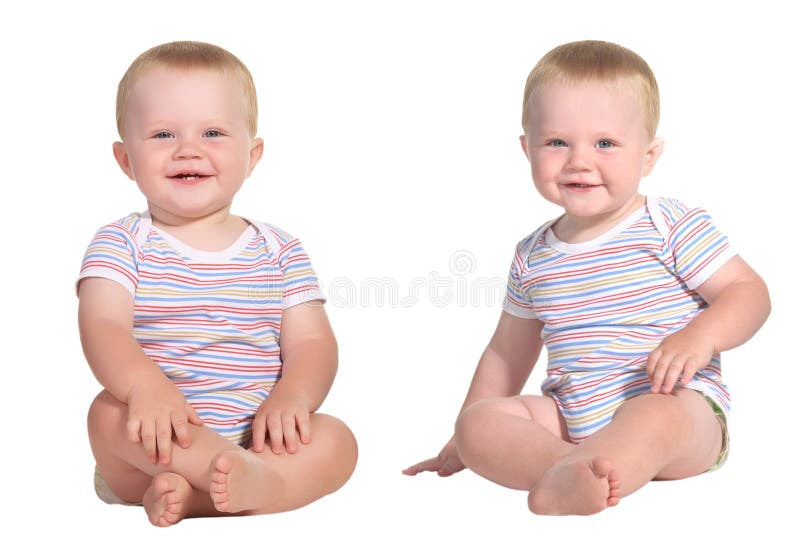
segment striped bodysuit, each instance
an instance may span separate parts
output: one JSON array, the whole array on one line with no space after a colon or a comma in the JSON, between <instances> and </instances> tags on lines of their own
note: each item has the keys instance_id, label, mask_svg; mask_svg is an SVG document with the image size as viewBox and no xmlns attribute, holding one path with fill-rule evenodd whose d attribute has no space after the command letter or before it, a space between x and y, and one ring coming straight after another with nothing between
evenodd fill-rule
<instances>
[{"instance_id":1,"label":"striped bodysuit","mask_svg":"<svg viewBox=\"0 0 800 556\"><path fill-rule=\"evenodd\" d=\"M309 260L299 241L275 227L253 222L232 246L221 252L198 251L153 226L148 214L132 214L99 230L87 249L79 278L100 277L116 281L126 288L135 299L133 334L144 351L179 388L207 426L233 442L243 445L249 441L251 425L255 412L280 378L282 365L279 344L282 310L305 301L324 299Z\"/></svg>"},{"instance_id":2,"label":"striped bodysuit","mask_svg":"<svg viewBox=\"0 0 800 556\"><path fill-rule=\"evenodd\" d=\"M700 209L690 209L678 201L667 199L648 199L647 204L602 236L585 243L567 244L557 240L549 222L519 243L511 267L504 310L518 317L540 319L544 325L542 337L548 351L547 376L542 385L542 393L553 398L566 421L570 439L579 443L610 422L615 410L626 400L649 391L651 385L645 369L648 356L665 337L684 327L708 305L694 290L735 254L724 235L719 232L706 212ZM686 387L699 391L716 404L727 416L730 406L729 394L721 378L720 359L717 353L706 368L698 372Z\"/></svg>"}]
</instances>

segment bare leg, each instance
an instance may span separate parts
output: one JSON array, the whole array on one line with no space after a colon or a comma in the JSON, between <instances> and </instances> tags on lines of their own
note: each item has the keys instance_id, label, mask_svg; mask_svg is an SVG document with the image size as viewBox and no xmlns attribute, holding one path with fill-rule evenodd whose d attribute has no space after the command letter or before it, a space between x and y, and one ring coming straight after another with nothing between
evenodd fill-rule
<instances>
[{"instance_id":1,"label":"bare leg","mask_svg":"<svg viewBox=\"0 0 800 556\"><path fill-rule=\"evenodd\" d=\"M141 446L128 441L126 435L127 406L104 391L95 400L89 412L89 430L92 447L98 467L112 491L126 501L140 503L151 486L160 492L159 485L153 485L153 478L165 472L173 473L184 479L192 488L192 495L185 497L185 517L220 515L230 515L230 511L249 510L253 513L285 511L301 506L336 490L344 484L354 469L357 453L355 440L347 427L335 418L316 414L312 416L312 443L303 447L303 458L298 454L269 457L258 454L259 462L262 458L270 464L258 468L265 474L259 479L267 483L274 480L276 489L260 490L265 499L236 499L222 511L214 506L209 490L212 486L212 474L219 471L219 456L224 453L234 460L251 461L256 455L228 441L207 427L190 426L191 446L187 450L173 444L172 462L167 466L149 463ZM232 470L231 490L236 492L235 484L243 474Z\"/></svg>"},{"instance_id":2,"label":"bare leg","mask_svg":"<svg viewBox=\"0 0 800 556\"><path fill-rule=\"evenodd\" d=\"M102 391L95 399L89 411L88 420L89 438L98 468L112 492L127 502L144 504L151 522L161 526L175 522L184 517L214 516L227 515L216 510L208 494L210 462L213 450L239 448L208 428L191 426L192 446L186 451L174 444L172 461L169 466L155 465L148 461L141 445L130 442L126 436L127 406L117 400L106 391ZM173 521L155 514L164 513L169 503L175 509L176 497L181 499L176 502L180 505L179 517ZM192 488L190 494L183 488L182 480ZM167 482L164 477L171 477Z\"/></svg>"},{"instance_id":3,"label":"bare leg","mask_svg":"<svg viewBox=\"0 0 800 556\"><path fill-rule=\"evenodd\" d=\"M529 506L532 511L543 514L586 514L595 513L618 502L619 498L628 495L653 479L680 479L700 474L709 468L719 455L722 443L722 433L717 419L707 401L699 393L681 387L675 394L647 394L631 399L620 406L611 423L580 444L545 473L538 485L529 493Z\"/></svg>"},{"instance_id":4,"label":"bare leg","mask_svg":"<svg viewBox=\"0 0 800 556\"><path fill-rule=\"evenodd\" d=\"M494 398L479 401L464 410L456 423L456 446L463 463L473 471L501 485L522 490L530 490L553 464L573 451L575 447L567 441L566 425L555 403L551 398L539 396L518 396L511 398Z\"/></svg>"},{"instance_id":5,"label":"bare leg","mask_svg":"<svg viewBox=\"0 0 800 556\"><path fill-rule=\"evenodd\" d=\"M328 415L311 414L312 442L307 445L299 444L297 453L276 455L267 448L263 453L240 450L223 451L212 461L211 486L211 497L217 509L226 512L271 513L298 508L339 489L347 480L354 469L357 456L357 447L353 436L342 422Z\"/></svg>"}]
</instances>

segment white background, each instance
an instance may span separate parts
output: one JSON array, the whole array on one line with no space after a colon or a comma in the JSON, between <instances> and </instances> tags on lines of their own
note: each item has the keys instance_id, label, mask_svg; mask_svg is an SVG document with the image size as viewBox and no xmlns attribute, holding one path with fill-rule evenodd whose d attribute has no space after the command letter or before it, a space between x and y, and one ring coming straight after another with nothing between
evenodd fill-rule
<instances>
[{"instance_id":1,"label":"white background","mask_svg":"<svg viewBox=\"0 0 800 556\"><path fill-rule=\"evenodd\" d=\"M292 553L420 554L488 551L624 554L721 551L737 547L774 553L798 546L791 532L797 517L797 373L794 278L798 189L798 107L796 21L779 2L671 3L631 2L252 2L138 2L41 2L2 8L0 16L3 202L4 392L1 410L6 432L2 460L2 541L23 552L72 546L86 553ZM448 437L475 364L500 314L499 303L458 298L458 290L481 280L504 280L515 242L558 211L536 196L517 140L522 92L528 70L553 45L589 37L626 44L649 61L661 86L666 151L643 192L668 195L708 208L742 254L769 282L774 308L770 320L753 340L724 357L725 375L733 393L732 455L721 472L677 483L651 484L597 517L541 518L527 512L525 493L503 489L466 472L452 478L401 476L401 468L436 453ZM323 282L353 285L349 300L340 289L328 307L341 347L340 374L323 410L346 420L360 441L361 457L352 481L336 494L285 516L188 520L166 531L150 527L141 508L108 507L94 497L91 483L93 463L85 431L85 412L98 387L83 359L77 333L73 283L87 242L98 227L145 205L136 187L118 171L112 156L115 85L134 56L156 44L182 38L217 43L238 55L254 74L261 104L260 134L266 141L265 157L235 202L235 212L276 224L302 239ZM395 285L402 300L380 299L361 291L369 281ZM452 281L450 303L430 299L431 275ZM526 389L535 393L544 374L539 364ZM417 283L417 301L406 298ZM455 253L468 267L453 266Z\"/></svg>"}]
</instances>

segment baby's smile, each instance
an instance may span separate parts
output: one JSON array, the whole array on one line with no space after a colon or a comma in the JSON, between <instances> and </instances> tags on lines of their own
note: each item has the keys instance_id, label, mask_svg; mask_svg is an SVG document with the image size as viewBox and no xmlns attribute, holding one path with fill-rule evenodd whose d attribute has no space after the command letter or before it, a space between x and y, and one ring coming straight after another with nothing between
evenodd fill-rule
<instances>
[{"instance_id":1,"label":"baby's smile","mask_svg":"<svg viewBox=\"0 0 800 556\"><path fill-rule=\"evenodd\" d=\"M208 175L198 173L188 172L183 172L168 177L171 180L175 180L180 181L187 184L195 183L209 177Z\"/></svg>"}]
</instances>

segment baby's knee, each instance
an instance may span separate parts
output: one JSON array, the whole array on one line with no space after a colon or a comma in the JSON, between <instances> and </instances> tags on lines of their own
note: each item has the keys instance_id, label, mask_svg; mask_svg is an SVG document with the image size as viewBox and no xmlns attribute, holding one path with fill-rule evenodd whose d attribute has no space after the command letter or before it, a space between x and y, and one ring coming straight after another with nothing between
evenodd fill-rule
<instances>
[{"instance_id":1,"label":"baby's knee","mask_svg":"<svg viewBox=\"0 0 800 556\"><path fill-rule=\"evenodd\" d=\"M474 403L463 410L457 419L455 426L455 433L454 437L457 449L460 454L469 454L481 449L486 443L487 425L489 421L488 417L490 413L496 410L497 400L491 399L487 399Z\"/></svg>"},{"instance_id":2,"label":"baby's knee","mask_svg":"<svg viewBox=\"0 0 800 556\"><path fill-rule=\"evenodd\" d=\"M325 414L312 414L311 421L312 438L314 442L320 441L326 443L332 453L333 460L350 467L352 473L358 457L358 446L355 436L346 424L338 418Z\"/></svg>"},{"instance_id":3,"label":"baby's knee","mask_svg":"<svg viewBox=\"0 0 800 556\"><path fill-rule=\"evenodd\" d=\"M459 416L456 422L456 434L469 435L476 432L480 432L486 429L493 416L498 415L510 415L530 418L530 414L517 397L499 397L497 398L487 398L473 403L464 409Z\"/></svg>"},{"instance_id":4,"label":"baby's knee","mask_svg":"<svg viewBox=\"0 0 800 556\"><path fill-rule=\"evenodd\" d=\"M471 435L480 424L481 420L480 416L483 412L483 408L478 404L472 404L464 409L459 415L455 424L455 436L457 443L462 439Z\"/></svg>"}]
</instances>

